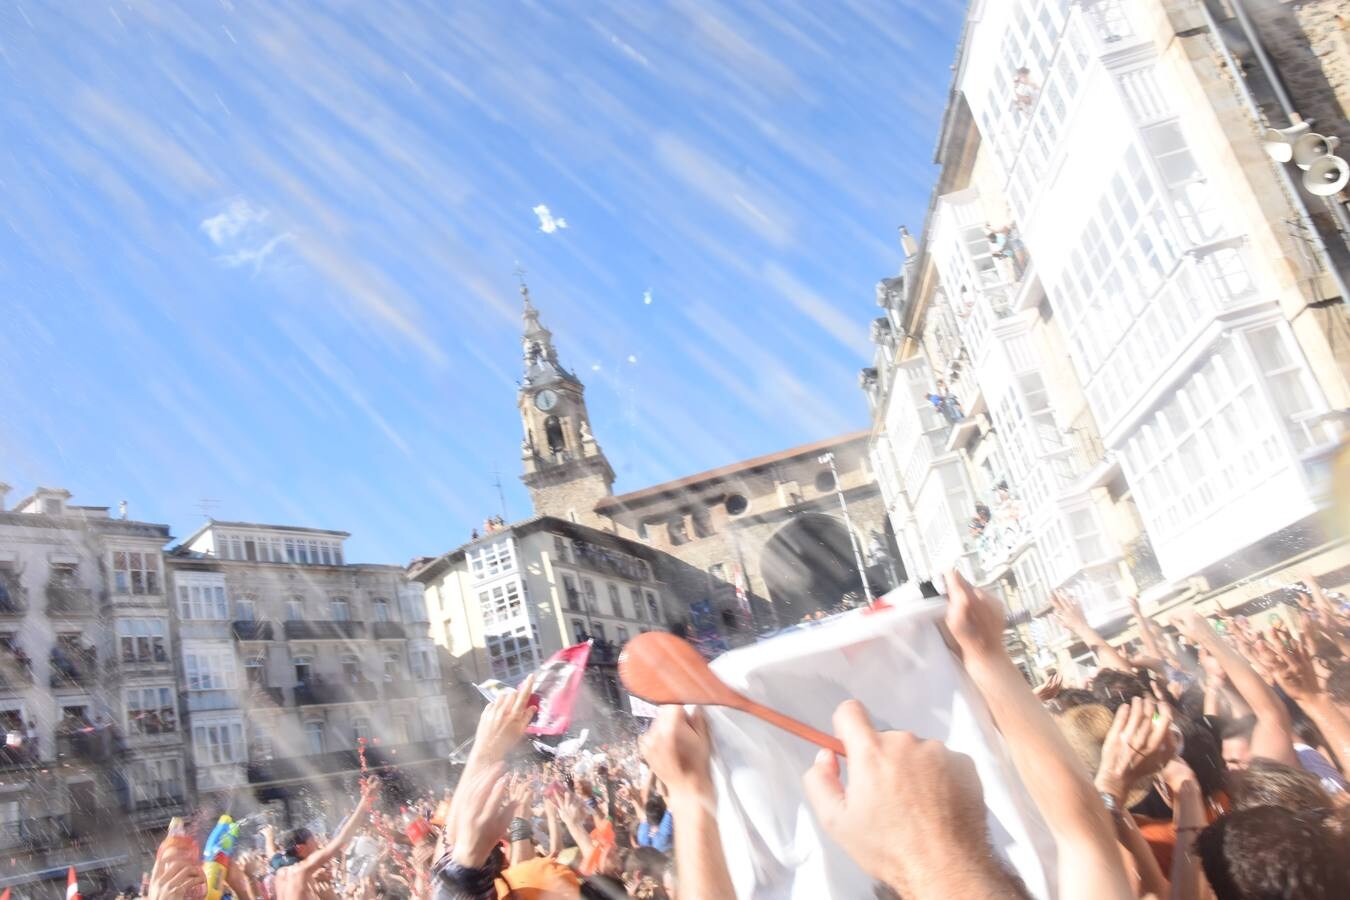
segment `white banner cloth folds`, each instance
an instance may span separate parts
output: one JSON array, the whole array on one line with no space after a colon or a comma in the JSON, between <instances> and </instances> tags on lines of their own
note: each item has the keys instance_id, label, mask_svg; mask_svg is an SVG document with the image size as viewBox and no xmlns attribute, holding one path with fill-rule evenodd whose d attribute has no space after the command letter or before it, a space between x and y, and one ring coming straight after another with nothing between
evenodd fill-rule
<instances>
[{"instance_id":1,"label":"white banner cloth folds","mask_svg":"<svg viewBox=\"0 0 1350 900\"><path fill-rule=\"evenodd\" d=\"M903 589L886 598L897 607L866 614L857 611L727 653L714 661L713 668L724 681L753 698L829 733L834 707L850 697L864 703L876 728L905 730L921 738L936 739L973 759L982 783L990 837L997 854L1019 874L1034 897L1054 898L1055 843L1019 780L985 706L936 627L946 602L898 596ZM873 897L873 882L817 825L803 792L800 781L818 748L738 711L709 707L720 832L738 898L745 900L811 900ZM931 810L915 809L912 815L931 815Z\"/></svg>"}]
</instances>

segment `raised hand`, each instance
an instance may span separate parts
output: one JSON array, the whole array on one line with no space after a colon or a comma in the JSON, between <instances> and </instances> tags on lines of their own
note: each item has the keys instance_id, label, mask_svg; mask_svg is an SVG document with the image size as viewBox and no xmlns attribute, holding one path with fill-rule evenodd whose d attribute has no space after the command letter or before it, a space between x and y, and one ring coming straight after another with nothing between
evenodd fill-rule
<instances>
[{"instance_id":1,"label":"raised hand","mask_svg":"<svg viewBox=\"0 0 1350 900\"><path fill-rule=\"evenodd\" d=\"M712 790L711 769L711 740L705 716L700 708L689 714L681 706L663 706L640 742L641 751L655 777L665 784L671 793L686 791L696 794L710 794Z\"/></svg>"},{"instance_id":2,"label":"raised hand","mask_svg":"<svg viewBox=\"0 0 1350 900\"><path fill-rule=\"evenodd\" d=\"M1295 640L1290 637L1287 642L1279 639L1283 636L1278 634L1274 640L1260 640L1254 646L1256 660L1290 697L1299 702L1310 700L1322 691L1313 662L1314 650L1309 632L1305 630L1300 639Z\"/></svg>"},{"instance_id":3,"label":"raised hand","mask_svg":"<svg viewBox=\"0 0 1350 900\"><path fill-rule=\"evenodd\" d=\"M170 843L174 838L170 837L160 844L149 882L148 900L183 900L190 891L199 892L205 890L205 879L199 855L193 848L178 842Z\"/></svg>"},{"instance_id":4,"label":"raised hand","mask_svg":"<svg viewBox=\"0 0 1350 900\"><path fill-rule=\"evenodd\" d=\"M1068 629L1076 634L1092 630L1079 602L1062 591L1056 591L1051 594L1051 602L1056 618Z\"/></svg>"},{"instance_id":5,"label":"raised hand","mask_svg":"<svg viewBox=\"0 0 1350 900\"><path fill-rule=\"evenodd\" d=\"M1003 642L1005 618L1002 606L996 598L972 585L957 570L953 569L946 574L946 586L949 600L944 623L960 648L962 657L967 665L978 661L1007 657Z\"/></svg>"},{"instance_id":6,"label":"raised hand","mask_svg":"<svg viewBox=\"0 0 1350 900\"><path fill-rule=\"evenodd\" d=\"M534 714L534 706L530 704L533 691L534 675L529 675L516 690L499 696L489 703L480 717L471 758L466 770L479 765L487 765L503 760L511 749L519 742Z\"/></svg>"},{"instance_id":7,"label":"raised hand","mask_svg":"<svg viewBox=\"0 0 1350 900\"><path fill-rule=\"evenodd\" d=\"M1137 697L1121 705L1105 738L1095 782L1098 790L1112 795L1120 808L1129 789L1137 780L1155 774L1175 755L1176 741L1171 729L1173 719L1170 707L1148 698Z\"/></svg>"},{"instance_id":8,"label":"raised hand","mask_svg":"<svg viewBox=\"0 0 1350 900\"><path fill-rule=\"evenodd\" d=\"M807 797L822 828L868 873L907 897L996 895L978 889L1009 881L993 863L986 830L982 789L971 758L948 750L939 742L922 740L906 732L876 732L861 704L846 700L834 713L834 728L848 752L848 784L841 782L838 757L823 750L803 779Z\"/></svg>"},{"instance_id":9,"label":"raised hand","mask_svg":"<svg viewBox=\"0 0 1350 900\"><path fill-rule=\"evenodd\" d=\"M1035 688L1034 689L1037 698L1043 702L1047 702L1057 697L1062 688L1062 677L1058 672L1054 672L1045 683Z\"/></svg>"}]
</instances>

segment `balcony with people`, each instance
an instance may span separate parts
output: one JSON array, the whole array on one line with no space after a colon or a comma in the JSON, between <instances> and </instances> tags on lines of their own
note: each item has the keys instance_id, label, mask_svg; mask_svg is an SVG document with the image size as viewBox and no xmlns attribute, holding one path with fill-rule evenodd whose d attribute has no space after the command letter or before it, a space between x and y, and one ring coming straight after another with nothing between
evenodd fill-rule
<instances>
[{"instance_id":1,"label":"balcony with people","mask_svg":"<svg viewBox=\"0 0 1350 900\"><path fill-rule=\"evenodd\" d=\"M32 667L32 660L12 633L0 635L0 692L17 692L26 689L33 682Z\"/></svg>"},{"instance_id":2,"label":"balcony with people","mask_svg":"<svg viewBox=\"0 0 1350 900\"><path fill-rule=\"evenodd\" d=\"M92 647L85 646L77 639L61 636L49 654L50 672L49 684L54 689L68 689L83 688L96 684L98 677L98 660L97 651Z\"/></svg>"},{"instance_id":3,"label":"balcony with people","mask_svg":"<svg viewBox=\"0 0 1350 900\"><path fill-rule=\"evenodd\" d=\"M1031 260L1016 223L1006 218L992 223L979 192L972 187L940 197L932 231L931 248L941 279L947 303L955 317L955 324L972 360L978 365L986 351L988 338L999 323L1011 317L1026 290Z\"/></svg>"},{"instance_id":4,"label":"balcony with people","mask_svg":"<svg viewBox=\"0 0 1350 900\"><path fill-rule=\"evenodd\" d=\"M1029 539L1023 504L1010 488L1006 480L1000 480L986 499L976 504L968 525L968 547L976 554L976 561L982 573L987 577L1007 566Z\"/></svg>"},{"instance_id":5,"label":"balcony with people","mask_svg":"<svg viewBox=\"0 0 1350 900\"><path fill-rule=\"evenodd\" d=\"M95 608L92 590L82 586L70 575L59 575L55 570L45 589L47 614L55 616L82 615L93 614Z\"/></svg>"},{"instance_id":6,"label":"balcony with people","mask_svg":"<svg viewBox=\"0 0 1350 900\"><path fill-rule=\"evenodd\" d=\"M20 618L28 612L28 591L20 582L18 573L7 565L0 565L0 617L14 616Z\"/></svg>"}]
</instances>

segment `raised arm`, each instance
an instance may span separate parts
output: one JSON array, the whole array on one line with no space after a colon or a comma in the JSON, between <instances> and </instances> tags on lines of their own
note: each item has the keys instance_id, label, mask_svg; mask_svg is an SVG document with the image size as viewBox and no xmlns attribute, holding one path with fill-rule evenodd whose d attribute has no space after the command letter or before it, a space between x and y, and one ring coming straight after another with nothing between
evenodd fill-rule
<instances>
[{"instance_id":1,"label":"raised arm","mask_svg":"<svg viewBox=\"0 0 1350 900\"><path fill-rule=\"evenodd\" d=\"M1207 825L1201 789L1193 771L1178 757L1169 761L1159 777L1169 790L1176 836L1172 857L1170 896L1171 900L1206 900L1212 896L1201 868L1199 856L1193 850L1196 837Z\"/></svg>"},{"instance_id":2,"label":"raised arm","mask_svg":"<svg viewBox=\"0 0 1350 900\"><path fill-rule=\"evenodd\" d=\"M1058 591L1052 594L1052 604L1056 616L1062 624L1084 642L1097 658L1099 666L1126 672L1132 671L1132 667L1128 660L1105 640L1088 622L1079 602Z\"/></svg>"},{"instance_id":3,"label":"raised arm","mask_svg":"<svg viewBox=\"0 0 1350 900\"><path fill-rule=\"evenodd\" d=\"M1257 716L1250 747L1250 754L1294 766L1299 765L1293 747L1292 721L1287 708L1272 688L1268 686L1242 656L1217 634L1204 617L1193 610L1182 615L1177 622L1177 627L1212 656L1224 672L1233 688Z\"/></svg>"},{"instance_id":4,"label":"raised arm","mask_svg":"<svg viewBox=\"0 0 1350 900\"><path fill-rule=\"evenodd\" d=\"M1159 639L1160 633L1152 619L1143 614L1137 595L1128 597L1130 607L1138 625L1141 641L1145 652L1151 657L1164 662L1168 662L1180 669L1170 652Z\"/></svg>"},{"instance_id":5,"label":"raised arm","mask_svg":"<svg viewBox=\"0 0 1350 900\"><path fill-rule=\"evenodd\" d=\"M1263 662L1286 694L1294 700L1320 730L1337 760L1343 773L1350 772L1350 721L1336 705L1320 683L1312 662L1314 651L1310 633L1305 628L1300 639L1287 645L1265 642L1257 646Z\"/></svg>"},{"instance_id":6,"label":"raised arm","mask_svg":"<svg viewBox=\"0 0 1350 900\"><path fill-rule=\"evenodd\" d=\"M1049 715L1025 683L1004 649L1002 635L1005 618L999 601L969 584L954 568L946 575L949 597L946 624L961 651L963 665L983 697L1005 739L1018 773L1058 843L1060 897L1102 900L1134 900L1121 862L1109 815L1084 768Z\"/></svg>"},{"instance_id":7,"label":"raised arm","mask_svg":"<svg viewBox=\"0 0 1350 900\"><path fill-rule=\"evenodd\" d=\"M716 796L711 774L711 739L706 720L700 709L689 715L680 706L663 706L641 741L642 752L653 772L666 786L669 805L675 824L675 857L680 895L696 898L731 898L735 893L722 848L716 816Z\"/></svg>"},{"instance_id":8,"label":"raised arm","mask_svg":"<svg viewBox=\"0 0 1350 900\"><path fill-rule=\"evenodd\" d=\"M362 785L362 794L357 806L338 831L328 842L304 858L298 865L301 873L307 878L320 869L341 852L362 825L364 820L379 792L379 780L373 777L366 779Z\"/></svg>"}]
</instances>

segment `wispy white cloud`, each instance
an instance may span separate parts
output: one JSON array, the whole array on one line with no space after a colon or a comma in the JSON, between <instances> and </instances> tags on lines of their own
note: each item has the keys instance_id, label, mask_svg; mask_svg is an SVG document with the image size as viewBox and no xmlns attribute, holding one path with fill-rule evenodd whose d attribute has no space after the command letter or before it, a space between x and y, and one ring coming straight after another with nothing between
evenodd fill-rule
<instances>
[{"instance_id":1,"label":"wispy white cloud","mask_svg":"<svg viewBox=\"0 0 1350 900\"><path fill-rule=\"evenodd\" d=\"M539 219L539 230L547 234L551 234L568 227L567 221L561 217L554 217L546 204L535 205L532 210Z\"/></svg>"},{"instance_id":2,"label":"wispy white cloud","mask_svg":"<svg viewBox=\"0 0 1350 900\"><path fill-rule=\"evenodd\" d=\"M240 236L247 230L266 221L269 215L267 211L257 209L245 199L240 198L230 201L221 212L202 221L200 227L217 247L222 247L228 242Z\"/></svg>"},{"instance_id":3,"label":"wispy white cloud","mask_svg":"<svg viewBox=\"0 0 1350 900\"><path fill-rule=\"evenodd\" d=\"M259 247L255 248L246 248L218 257L228 267L252 266L255 273L260 272L263 264L279 245L294 238L293 233L287 232L275 236Z\"/></svg>"}]
</instances>

